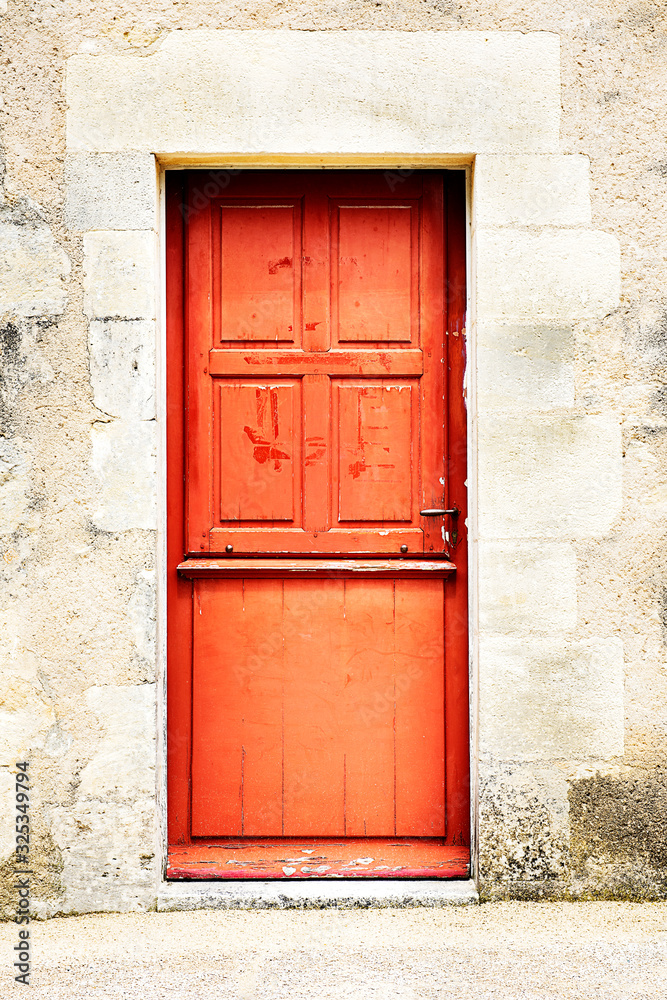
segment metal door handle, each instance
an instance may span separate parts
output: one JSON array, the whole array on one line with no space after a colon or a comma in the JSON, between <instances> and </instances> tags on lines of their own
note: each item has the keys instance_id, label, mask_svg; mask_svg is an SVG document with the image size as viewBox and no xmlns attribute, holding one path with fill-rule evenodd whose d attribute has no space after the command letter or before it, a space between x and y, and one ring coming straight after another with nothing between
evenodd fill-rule
<instances>
[{"instance_id":1,"label":"metal door handle","mask_svg":"<svg viewBox=\"0 0 667 1000\"><path fill-rule=\"evenodd\" d=\"M425 517L433 517L449 515L456 518L460 512L458 508L447 509L435 508L428 508L420 511L420 516Z\"/></svg>"}]
</instances>

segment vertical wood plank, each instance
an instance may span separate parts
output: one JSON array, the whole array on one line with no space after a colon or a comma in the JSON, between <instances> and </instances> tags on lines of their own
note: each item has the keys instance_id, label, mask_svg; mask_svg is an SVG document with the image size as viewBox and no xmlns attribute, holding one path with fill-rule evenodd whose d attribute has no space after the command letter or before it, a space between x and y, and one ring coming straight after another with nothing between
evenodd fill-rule
<instances>
[{"instance_id":1,"label":"vertical wood plank","mask_svg":"<svg viewBox=\"0 0 667 1000\"><path fill-rule=\"evenodd\" d=\"M443 182L441 174L424 174L424 192L422 214L422 246L420 279L421 295L421 344L424 354L424 374L421 380L422 393L421 454L422 507L443 507L446 493L444 452L445 446L446 406L444 371L444 276L443 257L444 247ZM439 518L423 518L424 553L441 552L446 548L443 535L444 521Z\"/></svg>"},{"instance_id":2,"label":"vertical wood plank","mask_svg":"<svg viewBox=\"0 0 667 1000\"><path fill-rule=\"evenodd\" d=\"M444 604L442 580L397 580L396 584L395 728L396 738L395 776L396 786L396 834L400 836L445 836L444 709Z\"/></svg>"},{"instance_id":3,"label":"vertical wood plank","mask_svg":"<svg viewBox=\"0 0 667 1000\"><path fill-rule=\"evenodd\" d=\"M456 506L461 512L454 526L458 535L451 549L457 568L455 576L445 584L446 699L447 838L450 844L465 845L470 844L469 688L468 619L467 438L467 418L464 388L466 361L466 180L464 171L449 171L444 174L447 218L447 347L448 417L447 460L448 506Z\"/></svg>"},{"instance_id":4,"label":"vertical wood plank","mask_svg":"<svg viewBox=\"0 0 667 1000\"><path fill-rule=\"evenodd\" d=\"M282 834L282 580L201 580L196 584L194 614L194 655L192 831L195 836L269 836Z\"/></svg>"},{"instance_id":5,"label":"vertical wood plank","mask_svg":"<svg viewBox=\"0 0 667 1000\"><path fill-rule=\"evenodd\" d=\"M343 677L341 649L342 645L344 580L286 580L284 607L284 659L285 669L284 718L284 835L289 836L339 836L344 834L344 755L340 734L341 723L340 710Z\"/></svg>"},{"instance_id":6,"label":"vertical wood plank","mask_svg":"<svg viewBox=\"0 0 667 1000\"><path fill-rule=\"evenodd\" d=\"M187 478L187 537L188 551L194 553L210 550L209 534L213 519L212 503L213 455L212 432L212 383L208 375L208 357L213 335L212 312L212 269L211 204L208 198L203 206L195 210L197 187L196 175L190 177L186 269L186 342L187 376L186 386L187 428L186 474Z\"/></svg>"},{"instance_id":7,"label":"vertical wood plank","mask_svg":"<svg viewBox=\"0 0 667 1000\"><path fill-rule=\"evenodd\" d=\"M331 484L330 467L331 445L331 379L326 375L305 375L302 380L303 432L303 525L305 530L318 533L327 531L330 525L331 511Z\"/></svg>"},{"instance_id":8,"label":"vertical wood plank","mask_svg":"<svg viewBox=\"0 0 667 1000\"><path fill-rule=\"evenodd\" d=\"M390 580L345 580L345 613L342 663L344 674L339 713L344 730L342 734L346 765L345 836L390 836L394 834L394 738L393 723L394 701L394 582Z\"/></svg>"},{"instance_id":9,"label":"vertical wood plank","mask_svg":"<svg viewBox=\"0 0 667 1000\"><path fill-rule=\"evenodd\" d=\"M185 370L183 350L184 330L184 240L185 176L179 172L166 172L166 216L167 238L166 269L166 324L167 438L169 445L167 456L167 612L167 723L168 735L167 758L168 836L169 844L184 843L189 839L189 780L191 727L192 613L192 582L179 577L175 568L183 558L187 547L186 540L184 468L185 464Z\"/></svg>"}]
</instances>

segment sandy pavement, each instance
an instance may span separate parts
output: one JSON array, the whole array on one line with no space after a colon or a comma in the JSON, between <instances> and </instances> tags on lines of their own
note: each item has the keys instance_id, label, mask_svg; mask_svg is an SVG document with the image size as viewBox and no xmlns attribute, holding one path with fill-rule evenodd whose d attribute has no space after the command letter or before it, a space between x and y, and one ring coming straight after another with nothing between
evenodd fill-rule
<instances>
[{"instance_id":1,"label":"sandy pavement","mask_svg":"<svg viewBox=\"0 0 667 1000\"><path fill-rule=\"evenodd\" d=\"M81 916L30 924L33 959L30 992L13 983L11 951L18 938L15 924L0 925L0 997L26 995L38 1000L93 997L162 998L268 1000L290 997L353 1000L416 1000L420 998L526 998L600 998L606 1000L633 998L667 998L667 903L634 904L612 903L503 903L441 909L286 911L209 911Z\"/></svg>"}]
</instances>

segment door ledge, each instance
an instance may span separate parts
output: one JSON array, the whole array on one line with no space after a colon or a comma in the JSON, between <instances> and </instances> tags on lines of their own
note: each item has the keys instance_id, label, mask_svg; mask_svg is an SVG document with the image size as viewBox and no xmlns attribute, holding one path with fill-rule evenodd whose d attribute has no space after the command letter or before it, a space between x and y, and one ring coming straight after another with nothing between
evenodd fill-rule
<instances>
[{"instance_id":1,"label":"door ledge","mask_svg":"<svg viewBox=\"0 0 667 1000\"><path fill-rule=\"evenodd\" d=\"M243 883L236 881L219 881L201 884L161 882L157 896L157 910L161 912L202 909L326 909L442 907L454 905L467 905L480 903L474 880L374 880L353 881L346 880L321 882L299 881L274 881Z\"/></svg>"}]
</instances>

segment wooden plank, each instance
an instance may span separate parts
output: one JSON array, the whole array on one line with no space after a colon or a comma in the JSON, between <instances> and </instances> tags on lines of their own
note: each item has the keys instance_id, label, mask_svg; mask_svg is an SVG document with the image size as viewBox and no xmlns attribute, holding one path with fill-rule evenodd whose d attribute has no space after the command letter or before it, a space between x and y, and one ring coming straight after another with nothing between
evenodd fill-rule
<instances>
[{"instance_id":1,"label":"wooden plank","mask_svg":"<svg viewBox=\"0 0 667 1000\"><path fill-rule=\"evenodd\" d=\"M289 580L284 583L284 774L284 835L289 836L332 836L344 834L344 762L339 730L341 723L339 708L342 684L341 653L343 621L342 611L344 582L340 580Z\"/></svg>"},{"instance_id":2,"label":"wooden plank","mask_svg":"<svg viewBox=\"0 0 667 1000\"><path fill-rule=\"evenodd\" d=\"M210 533L210 549L212 554L227 552L227 545L232 544L234 553L243 554L296 554L339 553L344 556L352 553L367 554L389 554L398 555L402 553L402 546L406 546L406 553L414 555L422 552L423 538L421 530L415 527L403 528L392 526L390 531L380 525L376 529L366 528L334 528L324 531L284 528L276 529L257 527L221 527L212 529Z\"/></svg>"},{"instance_id":3,"label":"wooden plank","mask_svg":"<svg viewBox=\"0 0 667 1000\"><path fill-rule=\"evenodd\" d=\"M312 547L316 552L320 545L317 540L328 531L330 525L331 507L330 461L331 457L331 382L328 376L308 374L302 380L303 432L303 498L302 521L305 532L312 536ZM261 541L258 537L257 550L262 551Z\"/></svg>"},{"instance_id":4,"label":"wooden plank","mask_svg":"<svg viewBox=\"0 0 667 1000\"><path fill-rule=\"evenodd\" d=\"M378 376L412 376L421 375L423 371L423 354L421 350L408 348L399 350L383 348L379 350L340 350L303 352L294 350L288 351L212 349L209 353L209 369L212 376L250 375L255 376L298 376L306 374L337 376L357 375Z\"/></svg>"},{"instance_id":5,"label":"wooden plank","mask_svg":"<svg viewBox=\"0 0 667 1000\"><path fill-rule=\"evenodd\" d=\"M166 877L171 880L192 879L262 879L301 880L341 878L417 878L462 879L469 877L470 865L470 848L443 845L439 840L353 838L339 839L299 838L301 839L229 841L223 844L200 844L184 848L170 847Z\"/></svg>"},{"instance_id":6,"label":"wooden plank","mask_svg":"<svg viewBox=\"0 0 667 1000\"><path fill-rule=\"evenodd\" d=\"M194 836L263 836L282 834L282 784L283 780L282 733L282 620L283 586L280 580L199 580L195 589L192 790L192 831Z\"/></svg>"},{"instance_id":7,"label":"wooden plank","mask_svg":"<svg viewBox=\"0 0 667 1000\"><path fill-rule=\"evenodd\" d=\"M344 831L347 836L387 836L395 833L394 782L394 742L392 725L394 661L394 582L390 580L349 579L345 581L344 626L342 663L344 675L338 710L344 729L343 749L345 765L345 818Z\"/></svg>"},{"instance_id":8,"label":"wooden plank","mask_svg":"<svg viewBox=\"0 0 667 1000\"><path fill-rule=\"evenodd\" d=\"M420 276L421 330L421 345L425 355L425 373L421 381L422 398L421 423L421 473L422 493L419 509L446 508L445 446L447 413L445 394L444 363L439 363L444 357L444 262L443 175L425 175L422 222L422 268ZM429 554L445 550L444 531L446 527L443 518L427 517L421 519L424 533L424 553Z\"/></svg>"},{"instance_id":9,"label":"wooden plank","mask_svg":"<svg viewBox=\"0 0 667 1000\"><path fill-rule=\"evenodd\" d=\"M178 572L182 577L193 579L209 577L262 578L278 578L347 577L367 576L377 578L447 576L456 572L456 565L446 560L414 560L398 559L388 560L340 559L330 560L313 558L292 560L276 558L266 559L219 558L215 559L189 559L178 565Z\"/></svg>"},{"instance_id":10,"label":"wooden plank","mask_svg":"<svg viewBox=\"0 0 667 1000\"><path fill-rule=\"evenodd\" d=\"M187 348L186 410L187 414L186 461L186 507L188 551L195 552L209 550L209 529L213 521L212 501L213 459L212 433L213 429L212 415L213 411L212 382L207 373L209 351L212 346L212 264L211 207L209 203L199 210L189 212L187 231L186 277L186 322L185 341ZM190 206L192 201L195 182L191 177L190 186Z\"/></svg>"},{"instance_id":11,"label":"wooden plank","mask_svg":"<svg viewBox=\"0 0 667 1000\"><path fill-rule=\"evenodd\" d=\"M444 607L443 580L397 580L396 592L395 716L394 723L396 738L395 767L396 797L396 834L404 836L445 836L444 706Z\"/></svg>"},{"instance_id":12,"label":"wooden plank","mask_svg":"<svg viewBox=\"0 0 667 1000\"><path fill-rule=\"evenodd\" d=\"M466 524L467 512L467 418L464 387L466 364L466 173L460 171L445 171L445 196L447 216L447 374L449 403L447 457L448 506L457 506L461 512L456 523L457 538L451 540L451 549L458 571L445 588L446 696L447 837L451 844L468 844L470 821L468 634L468 533Z\"/></svg>"},{"instance_id":13,"label":"wooden plank","mask_svg":"<svg viewBox=\"0 0 667 1000\"><path fill-rule=\"evenodd\" d=\"M168 732L167 753L168 834L170 843L185 843L189 838L189 774L191 739L192 584L177 573L176 567L188 548L186 540L184 469L185 432L184 298L184 213L186 194L184 174L168 172L166 182L166 331L167 343L166 358L167 404L166 413L168 449L167 458L167 505L169 512L166 534L167 554L167 726Z\"/></svg>"}]
</instances>

